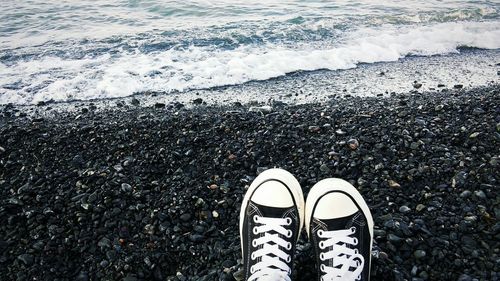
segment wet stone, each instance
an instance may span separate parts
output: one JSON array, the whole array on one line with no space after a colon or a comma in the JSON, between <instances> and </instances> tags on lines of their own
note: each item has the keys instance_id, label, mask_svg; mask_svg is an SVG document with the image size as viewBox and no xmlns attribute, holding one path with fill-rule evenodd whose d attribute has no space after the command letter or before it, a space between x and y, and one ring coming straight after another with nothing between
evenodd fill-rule
<instances>
[{"instance_id":1,"label":"wet stone","mask_svg":"<svg viewBox=\"0 0 500 281\"><path fill-rule=\"evenodd\" d=\"M485 193L483 193L485 192L481 190L478 190L474 191L474 196L480 199L485 199L487 198Z\"/></svg>"},{"instance_id":2,"label":"wet stone","mask_svg":"<svg viewBox=\"0 0 500 281\"><path fill-rule=\"evenodd\" d=\"M425 209L426 206L422 204L418 204L416 207L416 211L419 212Z\"/></svg>"},{"instance_id":3,"label":"wet stone","mask_svg":"<svg viewBox=\"0 0 500 281\"><path fill-rule=\"evenodd\" d=\"M461 171L455 175L452 179L452 187L461 187L465 185L468 174L464 171Z\"/></svg>"},{"instance_id":4,"label":"wet stone","mask_svg":"<svg viewBox=\"0 0 500 281\"><path fill-rule=\"evenodd\" d=\"M401 187L401 185L395 181L393 180L389 180L388 183L389 187L394 188L396 189Z\"/></svg>"},{"instance_id":5,"label":"wet stone","mask_svg":"<svg viewBox=\"0 0 500 281\"><path fill-rule=\"evenodd\" d=\"M458 281L473 281L473 278L470 276L466 274L462 274L462 276L461 274L457 280Z\"/></svg>"},{"instance_id":6,"label":"wet stone","mask_svg":"<svg viewBox=\"0 0 500 281\"><path fill-rule=\"evenodd\" d=\"M112 243L111 242L108 238L104 237L97 243L98 247L103 248L110 248L112 247Z\"/></svg>"},{"instance_id":7,"label":"wet stone","mask_svg":"<svg viewBox=\"0 0 500 281\"><path fill-rule=\"evenodd\" d=\"M198 233L203 233L205 232L205 228L204 227L200 225L197 225L193 227L193 230Z\"/></svg>"},{"instance_id":8,"label":"wet stone","mask_svg":"<svg viewBox=\"0 0 500 281\"><path fill-rule=\"evenodd\" d=\"M461 192L459 196L462 198L467 198L471 196L472 192L468 190L464 190L466 191Z\"/></svg>"},{"instance_id":9,"label":"wet stone","mask_svg":"<svg viewBox=\"0 0 500 281\"><path fill-rule=\"evenodd\" d=\"M131 100L131 104L137 106L141 103L140 102L138 99L134 98Z\"/></svg>"},{"instance_id":10,"label":"wet stone","mask_svg":"<svg viewBox=\"0 0 500 281\"><path fill-rule=\"evenodd\" d=\"M235 265L236 264L234 260L225 260L222 265L224 266L222 267L229 268Z\"/></svg>"},{"instance_id":11,"label":"wet stone","mask_svg":"<svg viewBox=\"0 0 500 281\"><path fill-rule=\"evenodd\" d=\"M387 239L392 242L396 243L400 243L403 239L400 237L396 235L391 233L392 234L388 234Z\"/></svg>"},{"instance_id":12,"label":"wet stone","mask_svg":"<svg viewBox=\"0 0 500 281\"><path fill-rule=\"evenodd\" d=\"M123 166L120 164L116 164L118 165L114 165L113 167L115 171L119 172L123 171Z\"/></svg>"},{"instance_id":13,"label":"wet stone","mask_svg":"<svg viewBox=\"0 0 500 281\"><path fill-rule=\"evenodd\" d=\"M418 250L414 251L414 254L413 254L416 259L421 259L425 257L426 256L426 252L423 250Z\"/></svg>"},{"instance_id":14,"label":"wet stone","mask_svg":"<svg viewBox=\"0 0 500 281\"><path fill-rule=\"evenodd\" d=\"M128 275L121 280L123 281L138 281L137 277L132 275Z\"/></svg>"},{"instance_id":15,"label":"wet stone","mask_svg":"<svg viewBox=\"0 0 500 281\"><path fill-rule=\"evenodd\" d=\"M180 218L182 221L186 222L190 221L191 217L191 214L187 213L185 213L181 215Z\"/></svg>"},{"instance_id":16,"label":"wet stone","mask_svg":"<svg viewBox=\"0 0 500 281\"><path fill-rule=\"evenodd\" d=\"M485 89L418 94L384 94L384 98L333 97L318 104L278 104L268 100L274 107L270 113L248 111L250 106L262 106L264 100L252 104L201 106L178 109L174 101L164 110L130 105L132 97L108 110L91 110L90 102L73 108L74 112L43 116L43 122L32 123L32 111L29 120L13 109L8 118L0 107L0 145L5 148L0 157L0 216L5 222L0 226L0 280L68 279L73 280L243 280L238 223L239 211L245 192L260 172L274 167L286 169L296 176L305 193L325 175L343 178L355 183L372 209L375 223L372 268L372 280L456 280L463 275L483 280L498 280L495 239L500 235L500 207L496 199L498 158L497 138L500 133L500 124L496 114L499 86L489 86ZM297 247L295 281L314 280L316 274L311 243L301 235ZM164 97L145 93L140 104L151 105ZM285 77L294 92L302 75ZM356 139L360 145L353 151L348 143L348 139ZM32 261L21 258L22 254L31 255ZM87 114L80 113L83 107L90 109ZM200 95L204 100L213 98Z\"/></svg>"},{"instance_id":17,"label":"wet stone","mask_svg":"<svg viewBox=\"0 0 500 281\"><path fill-rule=\"evenodd\" d=\"M401 213L407 213L411 211L411 210L408 206L404 206L404 205L400 207L399 210Z\"/></svg>"},{"instance_id":18,"label":"wet stone","mask_svg":"<svg viewBox=\"0 0 500 281\"><path fill-rule=\"evenodd\" d=\"M115 250L110 250L106 252L106 258L110 261L114 261L116 259L117 255L117 254Z\"/></svg>"},{"instance_id":19,"label":"wet stone","mask_svg":"<svg viewBox=\"0 0 500 281\"><path fill-rule=\"evenodd\" d=\"M328 173L330 172L330 168L325 164L322 164L320 167L320 171L324 173Z\"/></svg>"},{"instance_id":20,"label":"wet stone","mask_svg":"<svg viewBox=\"0 0 500 281\"><path fill-rule=\"evenodd\" d=\"M45 244L43 241L38 241L34 243L32 247L36 250L40 251L44 248Z\"/></svg>"},{"instance_id":21,"label":"wet stone","mask_svg":"<svg viewBox=\"0 0 500 281\"><path fill-rule=\"evenodd\" d=\"M124 192L130 192L132 191L132 187L131 185L126 183L122 183L121 186L121 191Z\"/></svg>"},{"instance_id":22,"label":"wet stone","mask_svg":"<svg viewBox=\"0 0 500 281\"><path fill-rule=\"evenodd\" d=\"M89 280L89 276L87 272L83 271L81 272L75 277L75 281L87 281Z\"/></svg>"},{"instance_id":23,"label":"wet stone","mask_svg":"<svg viewBox=\"0 0 500 281\"><path fill-rule=\"evenodd\" d=\"M17 259L21 261L24 265L28 266L32 265L34 261L34 257L32 255L28 254L22 254L18 256Z\"/></svg>"}]
</instances>

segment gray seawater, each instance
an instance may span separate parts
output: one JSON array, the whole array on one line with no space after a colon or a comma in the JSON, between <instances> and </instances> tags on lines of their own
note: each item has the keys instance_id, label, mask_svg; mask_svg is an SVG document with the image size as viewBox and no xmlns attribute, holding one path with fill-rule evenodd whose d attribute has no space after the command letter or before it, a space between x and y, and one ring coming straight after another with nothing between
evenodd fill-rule
<instances>
[{"instance_id":1,"label":"gray seawater","mask_svg":"<svg viewBox=\"0 0 500 281\"><path fill-rule=\"evenodd\" d=\"M38 0L24 1L4 0L0 12L0 103L31 104L41 101L65 101L114 98L147 92L183 93L194 89L206 92L214 87L229 85L243 85L250 81L266 81L278 77L294 77L294 73L305 71L359 69L360 65L397 62L412 56L424 57L447 56L464 53L471 49L485 50L489 59L498 59L500 46L500 3L496 1L395 1L322 1L318 0L302 1L241 1L232 0L210 1L108 1L42 1ZM463 63L456 66L466 69L470 59L484 60L484 56L464 56Z\"/></svg>"}]
</instances>

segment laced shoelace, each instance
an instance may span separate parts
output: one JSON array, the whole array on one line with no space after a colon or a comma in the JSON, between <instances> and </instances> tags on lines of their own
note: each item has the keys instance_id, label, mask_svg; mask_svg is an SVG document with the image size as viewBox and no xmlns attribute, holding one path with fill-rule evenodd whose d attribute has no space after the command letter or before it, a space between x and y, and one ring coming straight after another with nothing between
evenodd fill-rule
<instances>
[{"instance_id":1,"label":"laced shoelace","mask_svg":"<svg viewBox=\"0 0 500 281\"><path fill-rule=\"evenodd\" d=\"M260 261L253 265L250 269L251 275L248 280L249 281L257 280L276 281L278 280L291 281L290 276L291 270L287 263L291 262L291 256L283 251L280 246L285 248L287 250L291 250L292 244L279 236L279 234L283 235L288 238L291 238L293 234L291 230L284 228L292 223L292 218L273 218L263 217L255 215L253 218L254 222L260 226L253 226L253 234L257 235L263 233L264 235L251 241L253 247L263 246L251 254L251 259L254 260L260 258ZM276 234L271 234L270 231L276 232Z\"/></svg>"},{"instance_id":2,"label":"laced shoelace","mask_svg":"<svg viewBox=\"0 0 500 281\"><path fill-rule=\"evenodd\" d=\"M356 227L351 227L350 229L331 231L318 230L317 234L321 238L326 239L319 242L319 248L322 250L320 254L320 260L323 261L331 260L331 266L326 266L321 263L321 270L323 274L321 278L322 281L353 280L360 280L364 265L364 258L357 249L352 249L347 246L352 245L354 246L358 244L358 239L350 236L356 232Z\"/></svg>"}]
</instances>

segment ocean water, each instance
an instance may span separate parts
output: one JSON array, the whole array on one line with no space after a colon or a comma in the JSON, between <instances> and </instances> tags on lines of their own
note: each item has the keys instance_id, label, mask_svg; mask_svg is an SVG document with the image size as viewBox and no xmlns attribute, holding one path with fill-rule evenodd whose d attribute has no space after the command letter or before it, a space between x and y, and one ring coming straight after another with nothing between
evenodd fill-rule
<instances>
[{"instance_id":1,"label":"ocean water","mask_svg":"<svg viewBox=\"0 0 500 281\"><path fill-rule=\"evenodd\" d=\"M395 62L410 57L431 57L462 53L471 49L489 51L494 60L499 58L500 40L500 1L466 1L450 0L410 1L406 0L362 1L291 0L277 1L233 0L203 1L102 0L98 1L14 0L3 0L0 12L0 104L34 104L41 101L66 101L114 98L149 92L179 93L200 90L207 94L213 87L244 84L251 81L267 81L305 71L358 69L360 65ZM468 57L464 54L463 64L468 65Z\"/></svg>"}]
</instances>

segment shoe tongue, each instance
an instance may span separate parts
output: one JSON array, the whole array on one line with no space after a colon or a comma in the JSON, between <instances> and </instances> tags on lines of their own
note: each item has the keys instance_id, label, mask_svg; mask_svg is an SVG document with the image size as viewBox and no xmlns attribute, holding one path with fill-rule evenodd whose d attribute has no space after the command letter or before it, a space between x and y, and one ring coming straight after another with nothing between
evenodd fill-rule
<instances>
[{"instance_id":1,"label":"shoe tongue","mask_svg":"<svg viewBox=\"0 0 500 281\"><path fill-rule=\"evenodd\" d=\"M269 217L280 218L284 217L286 213L292 209L293 209L293 207L281 208L277 207L273 207L261 205L251 201L251 204L255 206L258 210L259 211L261 216L265 217Z\"/></svg>"},{"instance_id":2,"label":"shoe tongue","mask_svg":"<svg viewBox=\"0 0 500 281\"><path fill-rule=\"evenodd\" d=\"M346 229L350 228L355 220L359 220L364 219L361 213L358 211L351 215L343 217L331 219L320 219L322 220L317 219L327 226L328 231Z\"/></svg>"}]
</instances>

